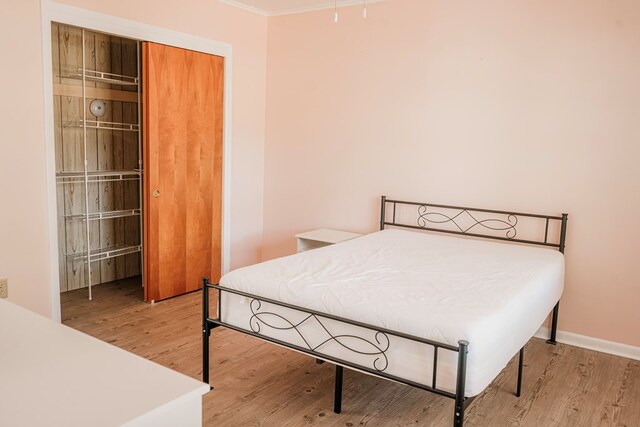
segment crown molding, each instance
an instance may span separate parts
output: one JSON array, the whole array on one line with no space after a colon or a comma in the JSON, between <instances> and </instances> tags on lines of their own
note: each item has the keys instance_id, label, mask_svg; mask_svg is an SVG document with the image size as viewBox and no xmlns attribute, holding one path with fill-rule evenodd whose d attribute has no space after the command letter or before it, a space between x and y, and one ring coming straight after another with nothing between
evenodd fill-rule
<instances>
[{"instance_id":1,"label":"crown molding","mask_svg":"<svg viewBox=\"0 0 640 427\"><path fill-rule=\"evenodd\" d=\"M235 0L218 0L219 2L227 4L244 10L264 16L270 16L270 14L266 11L265 10L250 6Z\"/></svg>"},{"instance_id":2,"label":"crown molding","mask_svg":"<svg viewBox=\"0 0 640 427\"><path fill-rule=\"evenodd\" d=\"M303 13L321 10L332 9L334 8L334 2L325 1L324 3L312 6L307 6L296 8L282 10L274 12L270 12L262 9L247 5L237 0L217 0L223 3L227 4L264 16L269 17L286 15ZM363 4L363 0L338 0L337 7L339 8ZM387 0L367 0L367 4L371 4L381 2Z\"/></svg>"}]
</instances>

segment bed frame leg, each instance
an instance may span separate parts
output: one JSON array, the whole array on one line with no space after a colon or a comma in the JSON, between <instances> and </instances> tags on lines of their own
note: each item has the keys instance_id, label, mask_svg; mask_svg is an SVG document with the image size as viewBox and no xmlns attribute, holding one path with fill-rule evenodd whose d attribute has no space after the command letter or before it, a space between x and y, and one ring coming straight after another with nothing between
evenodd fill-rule
<instances>
[{"instance_id":1,"label":"bed frame leg","mask_svg":"<svg viewBox=\"0 0 640 427\"><path fill-rule=\"evenodd\" d=\"M519 354L518 372L517 383L516 396L519 397L521 396L522 380L523 369L524 351L524 347L520 349Z\"/></svg>"},{"instance_id":2,"label":"bed frame leg","mask_svg":"<svg viewBox=\"0 0 640 427\"><path fill-rule=\"evenodd\" d=\"M468 348L469 342L462 340L458 342L459 346L457 369L455 403L453 427L462 427L464 421L465 397L466 368Z\"/></svg>"},{"instance_id":3,"label":"bed frame leg","mask_svg":"<svg viewBox=\"0 0 640 427\"><path fill-rule=\"evenodd\" d=\"M558 302L553 309L552 320L550 339L546 341L548 344L555 345L557 344L556 337L557 332L558 316L559 306L559 302Z\"/></svg>"},{"instance_id":4,"label":"bed frame leg","mask_svg":"<svg viewBox=\"0 0 640 427\"><path fill-rule=\"evenodd\" d=\"M386 217L385 213L386 207L386 196L381 196L381 205L380 224L380 230L384 230Z\"/></svg>"},{"instance_id":5,"label":"bed frame leg","mask_svg":"<svg viewBox=\"0 0 640 427\"><path fill-rule=\"evenodd\" d=\"M334 407L334 411L337 415L341 413L342 401L343 373L343 367L336 364L335 384Z\"/></svg>"},{"instance_id":6,"label":"bed frame leg","mask_svg":"<svg viewBox=\"0 0 640 427\"><path fill-rule=\"evenodd\" d=\"M202 304L203 302L202 321L203 338L202 345L202 370L203 382L209 384L209 348L210 326L208 319L209 317L209 278L203 278L203 297ZM210 386L210 390L214 388Z\"/></svg>"}]
</instances>

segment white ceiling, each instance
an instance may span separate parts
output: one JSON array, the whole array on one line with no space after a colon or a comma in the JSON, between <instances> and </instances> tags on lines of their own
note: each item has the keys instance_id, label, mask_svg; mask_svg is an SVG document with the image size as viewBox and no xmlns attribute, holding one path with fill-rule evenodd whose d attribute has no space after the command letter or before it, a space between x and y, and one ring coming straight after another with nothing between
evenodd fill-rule
<instances>
[{"instance_id":1,"label":"white ceiling","mask_svg":"<svg viewBox=\"0 0 640 427\"><path fill-rule=\"evenodd\" d=\"M224 3L230 4L257 13L268 16L287 14L300 13L315 10L334 8L334 0L218 0ZM337 0L338 7L353 5L363 4L363 0ZM365 0L369 3L379 2L384 0Z\"/></svg>"}]
</instances>

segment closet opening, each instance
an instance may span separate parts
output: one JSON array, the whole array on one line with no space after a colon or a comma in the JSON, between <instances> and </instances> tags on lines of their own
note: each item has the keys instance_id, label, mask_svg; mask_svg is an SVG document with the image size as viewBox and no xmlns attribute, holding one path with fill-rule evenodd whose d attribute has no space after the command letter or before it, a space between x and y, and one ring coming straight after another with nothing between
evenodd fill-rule
<instances>
[{"instance_id":1,"label":"closet opening","mask_svg":"<svg viewBox=\"0 0 640 427\"><path fill-rule=\"evenodd\" d=\"M52 23L52 50L58 235L58 253L62 310L64 315L65 303L79 298L92 300L110 286L116 289L119 283L138 290L129 294L131 298L142 301L143 268L142 161L142 124L141 45L139 41L110 35L62 24Z\"/></svg>"},{"instance_id":2,"label":"closet opening","mask_svg":"<svg viewBox=\"0 0 640 427\"><path fill-rule=\"evenodd\" d=\"M219 278L222 268L222 175L224 57L142 41L69 25L51 22L51 30L59 277L62 320L86 316L96 304L114 309L146 302L151 303L200 289L202 277Z\"/></svg>"}]
</instances>

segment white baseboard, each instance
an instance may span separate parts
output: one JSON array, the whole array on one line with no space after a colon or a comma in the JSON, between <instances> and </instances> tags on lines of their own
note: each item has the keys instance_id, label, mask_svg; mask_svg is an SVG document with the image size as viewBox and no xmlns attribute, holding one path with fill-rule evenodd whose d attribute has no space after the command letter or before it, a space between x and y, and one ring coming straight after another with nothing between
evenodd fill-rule
<instances>
[{"instance_id":1,"label":"white baseboard","mask_svg":"<svg viewBox=\"0 0 640 427\"><path fill-rule=\"evenodd\" d=\"M637 347L629 345L586 336L558 330L556 337L557 341L561 343L597 351L636 360L640 360L640 347ZM549 328L543 326L536 332L535 337L547 340L550 334Z\"/></svg>"}]
</instances>

